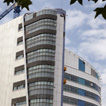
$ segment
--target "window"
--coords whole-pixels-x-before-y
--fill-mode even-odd
[[[42,19],[38,21],[26,26],[25,28],[26,30],[26,34],[29,34],[36,31],[44,29],[49,29],[56,30],[56,20],[50,19]]]
[[[37,35],[26,40],[27,49],[28,48],[30,48],[35,46],[44,44],[55,45],[55,43],[56,35],[50,34],[41,34]]]
[[[19,24],[18,29],[18,31],[21,31],[22,29],[22,24],[23,23]]]
[[[37,81],[39,82],[34,82],[29,84],[29,95],[38,95],[36,94],[41,95],[39,94],[45,95],[46,94],[53,95],[53,86],[54,88],[53,84],[54,86],[53,82],[41,81]]]
[[[83,62],[80,58],[79,60],[79,70],[85,72],[85,62]]]
[[[80,95],[85,96],[85,91],[81,89],[80,88],[78,92],[79,94]]]
[[[15,72],[14,74],[17,75],[24,73],[24,69],[16,71]]]
[[[85,85],[85,80],[81,78],[79,78],[78,81],[80,84]]]
[[[96,74],[96,78],[99,79],[99,76],[97,72]]]
[[[37,12],[36,16],[38,16],[46,14],[56,15],[57,14],[56,11],[49,9],[45,9],[43,10],[42,10],[38,12]]]
[[[85,106],[85,102],[80,100],[78,100],[78,106]]]
[[[94,83],[92,82],[81,78],[70,74],[64,73],[64,78],[70,81],[72,81],[80,84],[83,85],[87,86],[96,90],[100,93],[101,90],[99,86],[98,86]]]
[[[16,57],[17,60],[21,59],[25,56],[22,55],[20,55]]]
[[[97,105],[87,102],[73,98],[65,96],[63,96],[63,103],[75,105],[73,106],[97,106]]]
[[[23,50],[16,53],[16,60],[21,59],[24,57],[24,51]]]
[[[23,42],[23,37],[22,36],[18,38],[17,41],[17,45],[21,45]]]
[[[100,104],[101,100],[100,97],[97,95],[91,92],[87,91],[83,89],[78,88],[70,85],[65,84],[63,87],[63,90],[66,92],[75,93],[75,94],[87,97],[91,99],[93,99],[99,102]]]
[[[17,41],[17,45],[19,45],[23,44],[23,41],[19,41],[18,43]]]
[[[26,105],[26,101],[24,101],[22,102],[15,103],[17,104],[14,106],[25,106]]]
[[[14,92],[15,90],[19,90],[25,88],[25,85],[20,85],[13,87]]]

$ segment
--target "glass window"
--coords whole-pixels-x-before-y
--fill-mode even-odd
[[[85,80],[81,78],[78,78],[78,82],[83,85],[85,85]]]
[[[17,75],[24,73],[24,69],[16,71],[15,72],[14,74]]]
[[[79,60],[79,70],[85,72],[85,62],[80,59]]]
[[[16,106],[25,106],[26,105],[26,101],[22,101],[24,102],[19,102],[14,105]]]
[[[41,16],[39,15],[47,14],[56,15],[58,13],[54,10],[50,9],[45,9],[43,10],[42,10],[36,13],[36,16]]]
[[[74,106],[97,106],[97,105],[87,102],[73,98],[65,96],[63,96],[63,103],[68,104],[70,104]]]
[[[85,106],[85,102],[80,100],[78,100],[78,106]]]
[[[16,60],[22,59],[24,56],[22,55],[20,55],[16,57]]]
[[[85,96],[85,91],[81,89],[79,89],[79,95]]]
[[[96,84],[92,82],[81,78],[67,73],[64,73],[64,78],[70,81],[76,82],[77,83],[87,86],[96,90],[100,93],[101,91],[100,87],[96,85]]]
[[[26,32],[26,34],[29,34],[36,31],[43,29],[49,29],[56,30],[56,20],[50,19],[42,19],[38,21],[26,26],[25,28]]]
[[[17,90],[25,88],[25,85],[21,85],[13,87],[13,90]]]
[[[19,41],[18,40],[17,45],[19,45],[23,44],[23,41]]]

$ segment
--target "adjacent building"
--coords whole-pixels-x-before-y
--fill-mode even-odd
[[[101,106],[101,82],[99,73],[97,73],[93,67],[94,66],[92,66],[83,59],[77,55],[70,51],[66,50],[65,51],[65,64],[64,75],[64,79],[66,79],[66,83],[63,86],[63,106]]]
[[[61,9],[44,9],[34,13],[28,13],[9,22],[0,26],[0,33],[1,31],[0,38],[1,42],[0,43],[0,92],[0,102],[1,106],[101,106],[101,92],[100,77],[93,67],[80,57],[70,51],[65,50],[65,20],[66,12]]]

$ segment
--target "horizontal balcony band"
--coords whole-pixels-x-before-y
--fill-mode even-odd
[[[29,34],[26,33],[25,38],[26,39],[27,39],[40,34],[51,34],[56,35],[56,30],[48,29],[41,29],[39,30]]]
[[[45,14],[47,15],[42,15],[32,18],[34,19],[29,20],[24,23],[24,26],[26,26],[32,23],[42,19],[50,19],[57,20],[57,16],[55,15]]]
[[[47,95],[49,94],[45,95],[44,94],[42,95],[37,95],[29,96],[29,100],[34,99],[53,99],[53,95]]]
[[[27,53],[40,49],[50,49],[55,50],[56,46],[55,45],[43,44],[41,45],[37,45],[33,47],[27,49],[27,46],[26,49],[26,53]]]
[[[38,65],[50,65],[54,66],[55,65],[55,61],[35,61],[37,62],[27,63],[27,68],[28,68]]]
[[[36,77],[38,78],[28,79],[28,83],[36,82],[41,81],[45,81],[54,82],[54,78],[50,77],[38,77],[40,78]]]

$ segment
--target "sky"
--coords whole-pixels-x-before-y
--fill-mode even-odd
[[[105,6],[106,2],[102,3],[102,0],[100,0],[95,4],[93,1],[89,2],[87,1],[89,0],[82,0],[84,1],[84,5],[82,6],[76,2],[76,3],[70,6],[70,0],[32,0],[33,4],[33,5],[30,6],[30,11],[28,11],[25,9],[22,10],[21,15],[27,12],[34,12],[40,10],[44,8],[61,8],[65,10],[66,12],[66,48],[72,51],[83,58],[88,62],[101,74],[102,82],[102,106],[106,106],[106,20],[103,19],[102,16],[100,16],[95,19],[94,20],[95,13],[93,10],[97,7]],[[10,12],[10,13],[1,20],[0,19],[0,24],[6,23],[7,22],[13,19],[13,12]],[[7,8],[6,4],[2,3],[2,1],[0,1],[0,14]]]

